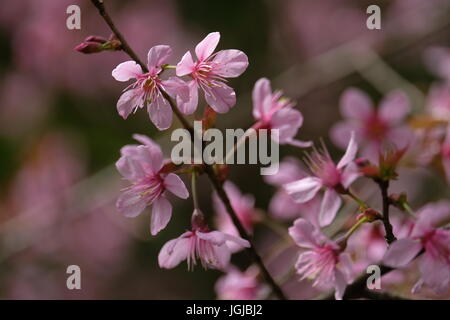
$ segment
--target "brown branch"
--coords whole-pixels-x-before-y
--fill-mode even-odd
[[[212,167],[208,165],[205,165],[205,171],[218,195],[221,200],[224,204],[229,214],[241,237],[247,240],[252,245],[247,250],[259,267],[263,276],[272,289],[274,294],[280,299],[285,300],[287,299],[282,291],[268,271],[256,250],[250,236],[248,234],[245,230],[236,213],[232,207],[229,199],[223,188],[222,184],[217,177]],[[102,1],[100,0],[90,0],[98,10],[101,15],[112,31],[122,44],[122,50],[128,54],[134,61],[140,65],[145,72],[149,72],[146,65],[142,63],[136,54],[131,48],[116,27],[106,10]],[[174,113],[181,123],[183,127],[191,133],[191,138],[194,139],[194,130],[178,109],[175,103],[165,91],[161,91],[163,95],[169,102]]]
[[[388,194],[389,182],[390,181],[379,181],[378,184],[380,188],[382,197],[383,209],[383,215],[382,220],[384,225],[385,231],[385,238],[387,242],[389,245],[393,242],[397,240],[393,232],[393,228],[391,223],[390,221],[389,212],[390,202]]]

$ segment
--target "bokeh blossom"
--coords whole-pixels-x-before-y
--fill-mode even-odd
[[[323,235],[320,230],[304,219],[300,218],[295,221],[293,226],[289,228],[289,233],[295,242],[299,247],[307,249],[299,255],[295,268],[302,279],[309,279],[314,280],[313,286],[317,286],[326,288],[335,287],[335,298],[340,300],[343,297],[347,284],[351,282],[353,272],[351,259],[347,253],[342,252],[342,248],[335,242],[330,240]]]
[[[258,122],[252,127],[258,129],[279,129],[279,144],[289,144],[301,147],[308,147],[312,145],[312,143],[294,139],[295,135],[303,123],[303,117],[299,110],[292,109],[296,104],[283,96],[281,91],[272,92],[270,81],[266,78],[261,78],[256,82],[252,93],[253,107],[253,116]]]
[[[123,214],[128,217],[136,217],[148,206],[152,206],[151,223],[151,234],[155,235],[167,226],[172,214],[172,206],[166,197],[168,191],[182,199],[188,198],[189,194],[182,180],[176,174],[164,172],[163,167],[164,164],[162,151],[159,146],[146,136],[138,135],[134,135],[134,138],[142,144],[140,145],[127,145],[121,149],[121,157],[116,163],[116,167],[123,177],[132,183],[131,186],[123,190],[117,201],[117,209]]]
[[[230,267],[226,274],[217,280],[215,287],[215,290],[219,299],[226,300],[253,300],[261,298],[261,295],[264,291],[264,286],[260,282],[258,278],[259,272],[256,266],[252,265],[246,271],[241,271],[235,267]]]
[[[400,91],[394,91],[390,93],[382,100],[378,109],[374,109],[373,105],[369,97],[361,90],[354,88],[349,88],[342,94],[340,104],[340,111],[345,120],[333,126],[331,130],[331,137],[336,145],[343,148],[347,145],[351,132],[355,132],[355,138],[360,146],[362,155],[372,161],[376,162],[380,151],[384,144],[392,144],[399,149],[407,146],[412,138],[412,132],[404,122],[410,110],[410,106],[407,96]]]
[[[439,202],[426,205],[417,211],[418,218],[409,236],[398,240],[391,244],[382,261],[387,265],[394,267],[404,267],[416,257],[423,252],[423,254],[418,258],[421,277],[414,287],[412,292],[418,292],[424,284],[438,294],[444,294],[448,292],[450,281],[450,230],[439,228],[439,227],[447,224],[450,220],[450,201],[443,200]]]
[[[236,104],[236,95],[233,89],[226,84],[226,78],[234,78],[240,76],[246,69],[248,65],[248,58],[242,51],[233,49],[223,50],[213,53],[217,46],[220,39],[220,32],[214,32],[209,34],[196,46],[195,51],[198,60],[194,61],[190,52],[186,52],[179,63],[177,64],[176,71],[177,76],[183,76],[188,75],[193,79],[189,82],[190,96],[190,101],[182,111],[186,114],[190,114],[194,112],[198,104],[198,90],[202,89],[205,95],[205,99],[209,106],[219,113],[225,113]]]
[[[324,145],[321,151],[316,149],[307,158],[308,165],[312,175],[284,185],[286,191],[297,203],[304,203],[314,198],[322,188],[325,190],[318,217],[320,226],[327,226],[333,221],[342,203],[339,193],[345,192],[352,183],[357,179],[359,175],[357,167],[353,161],[356,155],[358,146],[355,140],[354,133],[352,133],[346,152],[336,166]]]

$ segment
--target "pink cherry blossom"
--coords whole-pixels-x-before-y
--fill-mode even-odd
[[[426,110],[429,115],[434,119],[440,121],[450,121],[450,83],[446,83],[442,84],[435,84],[430,87],[426,103]]]
[[[423,254],[418,257],[419,267],[421,278],[413,288],[413,292],[418,292],[424,283],[438,294],[443,294],[447,292],[450,282],[450,230],[437,228],[446,224],[450,221],[450,201],[444,201],[426,205],[417,212],[418,218],[409,237],[400,239],[391,244],[383,259],[383,263],[389,266],[398,268],[405,266],[423,251]]]
[[[258,212],[254,206],[255,200],[253,196],[249,194],[242,194],[236,185],[230,181],[226,181],[223,186],[226,193],[230,200],[232,206],[242,224],[248,233],[252,233],[254,224],[258,219]],[[223,232],[235,235],[239,234],[231,219],[223,203],[215,192],[213,195],[213,203],[216,214],[217,212],[216,219],[218,229]]]
[[[215,289],[219,299],[228,300],[252,300],[260,298],[263,287],[258,280],[258,269],[254,266],[250,266],[246,271],[241,271],[235,267],[230,267],[227,273],[216,281]]]
[[[335,242],[330,240],[323,235],[320,230],[304,219],[300,218],[295,221],[293,226],[288,229],[290,235],[298,246],[307,250],[299,255],[296,265],[297,273],[302,276],[301,280],[308,278],[314,280],[313,286],[326,287],[335,287],[335,298],[340,301],[344,294],[346,286],[351,282],[352,273],[353,273],[351,260],[348,254],[343,252],[339,245]]]
[[[296,203],[304,203],[314,198],[321,189],[326,189],[322,200],[318,218],[320,226],[327,226],[333,221],[341,205],[342,201],[338,192],[347,189],[356,179],[359,175],[357,167],[353,161],[357,152],[357,144],[355,141],[354,133],[352,133],[347,149],[344,155],[337,165],[333,161],[325,146],[320,150],[314,149],[313,153],[307,157],[307,163],[313,175],[285,184],[284,188]]]
[[[143,144],[141,145],[127,145],[121,149],[121,157],[116,163],[116,167],[123,177],[131,182],[131,186],[123,190],[116,203],[117,209],[123,214],[128,217],[136,217],[148,206],[152,206],[151,223],[151,234],[155,235],[167,226],[172,214],[172,207],[166,196],[168,191],[183,199],[188,198],[189,194],[182,180],[175,173],[166,173],[162,171],[163,165],[163,155],[159,146],[146,136],[138,135],[134,135],[135,139]]]
[[[158,257],[159,267],[169,269],[176,267],[182,260],[187,260],[189,270],[193,269],[199,259],[203,267],[224,270],[228,266],[231,256],[230,243],[244,247],[249,247],[250,243],[242,238],[218,231],[210,231],[208,227],[204,225],[197,225],[193,223],[192,230],[184,233],[179,237],[168,241],[162,248]],[[197,213],[194,210],[194,217]]]
[[[383,144],[390,143],[394,145],[398,148],[403,148],[409,145],[412,137],[411,130],[403,123],[406,117],[411,108],[407,97],[402,91],[394,91],[390,93],[382,100],[379,108],[375,110],[370,99],[365,93],[358,89],[354,88],[349,88],[341,95],[340,108],[344,121],[337,123],[331,130],[331,137],[334,143],[341,148],[345,148],[350,137],[350,132],[355,132],[355,136],[362,149],[361,151],[362,155],[372,161],[377,162],[379,155],[379,151]]]
[[[308,176],[307,172],[302,167],[299,161],[295,158],[291,157],[287,157],[281,161],[277,174],[264,176],[265,182],[277,187],[278,189],[272,198],[269,205],[269,213],[277,219],[286,220],[293,220],[297,218],[302,217],[308,220],[314,225],[318,225],[317,213],[320,209],[320,197],[317,196],[304,203],[296,203],[292,198],[282,187],[285,184],[299,180]]]
[[[272,92],[270,81],[265,78],[260,78],[255,84],[252,95],[253,105],[253,115],[257,122],[253,127],[257,129],[279,129],[279,144],[289,144],[301,147],[308,147],[312,145],[312,143],[294,139],[295,136],[303,123],[303,117],[300,111],[293,109],[295,103],[283,97],[281,91]]]
[[[186,114],[190,114],[194,112],[198,104],[198,89],[203,89],[206,101],[217,113],[225,113],[236,104],[236,96],[234,90],[226,84],[225,78],[234,78],[240,76],[246,69],[248,65],[248,59],[244,52],[235,49],[223,50],[213,53],[217,46],[220,39],[220,32],[214,32],[209,34],[196,46],[195,51],[198,60],[194,61],[190,52],[186,52],[177,66],[176,71],[177,76],[191,75],[192,79],[188,84],[190,91],[190,102],[183,108],[182,112]]]
[[[170,127],[172,122],[172,110],[170,104],[163,96],[162,91],[166,92],[177,99],[178,106],[181,110],[188,99],[189,95],[188,89],[184,81],[176,77],[172,77],[167,80],[160,80],[160,74],[163,70],[162,66],[166,64],[172,52],[171,47],[164,45],[159,45],[151,48],[148,53],[147,64],[148,72],[144,73],[140,65],[133,61],[127,61],[120,64],[112,71],[112,76],[118,81],[125,82],[135,78],[136,81],[126,89],[117,102],[117,109],[120,115],[125,119],[139,108],[143,108],[146,104],[150,119],[159,130],[164,130]]]

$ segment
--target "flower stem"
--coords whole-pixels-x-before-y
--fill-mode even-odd
[[[357,196],[349,189],[347,189],[345,194],[346,194],[356,202],[357,202],[360,207],[364,209],[368,208],[368,205],[361,199]]]
[[[390,222],[389,211],[390,203],[388,194],[389,182],[390,181],[378,181],[378,184],[380,188],[382,197],[383,209],[383,215],[382,220],[384,225],[385,231],[385,238],[388,244],[390,244],[395,241],[397,240],[393,232],[393,228],[391,223]]]
[[[362,224],[369,221],[366,217],[362,217],[364,218],[359,219],[347,232],[344,237],[346,239],[348,239]]]

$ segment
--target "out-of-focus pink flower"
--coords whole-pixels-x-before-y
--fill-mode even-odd
[[[280,163],[278,172],[276,174],[264,176],[266,182],[279,188],[272,198],[269,205],[269,213],[278,219],[287,220],[293,220],[301,216],[309,221],[314,225],[318,225],[317,213],[320,209],[320,197],[315,197],[304,203],[296,203],[282,187],[285,184],[307,177],[308,175],[302,168],[298,160],[292,157],[287,157]]]
[[[331,138],[336,145],[343,148],[347,145],[351,132],[355,132],[355,136],[362,149],[362,155],[371,160],[377,162],[381,146],[386,143],[391,143],[398,148],[402,148],[407,147],[412,137],[412,131],[403,123],[410,109],[410,107],[407,96],[402,91],[394,91],[388,94],[382,101],[378,110],[375,110],[370,99],[365,93],[358,89],[354,88],[349,88],[341,96],[340,106],[341,114],[345,119],[331,128]]]
[[[194,62],[191,54],[188,50],[177,65],[176,72],[177,76],[182,76],[189,75],[194,79],[189,82],[190,94],[190,103],[181,111],[186,114],[190,114],[194,112],[198,104],[198,89],[203,89],[206,101],[217,113],[225,113],[236,104],[236,96],[234,90],[225,84],[226,80],[223,78],[234,78],[240,76],[246,69],[248,65],[248,58],[242,51],[233,49],[219,51],[213,54],[217,46],[220,39],[220,32],[214,32],[209,34],[196,46],[195,51],[198,60]]]
[[[232,206],[243,226],[248,233],[252,233],[254,224],[258,219],[258,212],[254,207],[255,200],[253,196],[249,194],[242,194],[236,185],[229,181],[226,181],[223,186],[225,191],[229,198]],[[215,192],[213,195],[213,202],[214,208],[217,214],[216,219],[218,229],[225,233],[236,235],[238,235],[238,232],[231,219],[223,203]]]
[[[112,76],[118,81],[124,82],[133,79],[137,80],[121,95],[117,103],[117,110],[122,117],[126,119],[130,113],[135,112],[138,108],[142,108],[146,105],[151,120],[159,130],[164,130],[170,127],[172,120],[172,110],[169,103],[162,94],[162,90],[166,91],[170,96],[176,97],[179,108],[183,108],[183,104],[189,99],[189,93],[186,84],[180,78],[172,77],[167,80],[161,80],[159,76],[163,70],[162,66],[166,64],[172,52],[171,47],[164,45],[159,45],[151,48],[148,53],[147,66],[149,71],[145,74],[140,66],[134,61],[127,61],[120,64],[112,71]]]
[[[450,125],[447,130],[447,134],[445,140],[442,145],[441,151],[442,161],[443,166],[446,176],[448,182],[450,185]]]
[[[218,279],[216,283],[215,288],[218,298],[224,300],[251,300],[258,299],[260,296],[263,288],[261,284],[258,280],[258,270],[255,266],[251,266],[245,271],[241,271],[234,267],[230,267],[227,274]]]
[[[430,70],[435,74],[447,81],[450,81],[450,48],[442,47],[432,47],[427,49],[424,56],[425,62]]]
[[[121,149],[121,157],[116,163],[116,167],[123,177],[131,182],[131,186],[125,189],[119,197],[116,204],[118,210],[127,217],[135,217],[141,213],[147,206],[152,206],[151,224],[151,234],[155,235],[167,226],[172,214],[172,207],[170,203],[166,198],[166,191],[169,191],[175,195],[183,199],[188,198],[189,194],[182,180],[175,173],[167,173],[160,171],[163,167],[163,155],[159,146],[146,136],[138,135],[132,136],[143,145],[127,145]]]
[[[335,242],[330,240],[323,235],[320,230],[304,219],[300,218],[295,221],[293,226],[289,228],[289,233],[297,245],[308,250],[300,254],[296,265],[297,273],[302,276],[301,280],[307,278],[314,279],[313,286],[328,287],[335,287],[335,298],[340,301],[344,294],[346,286],[351,282],[352,274],[352,264],[349,255],[343,252],[339,245]]]
[[[450,202],[445,200],[435,203],[426,205],[419,210],[418,215],[418,219],[415,224],[409,237],[398,240],[391,244],[383,259],[384,264],[393,267],[402,267],[406,265],[411,261],[423,250],[425,252],[418,258],[421,277],[412,290],[414,294],[419,291],[423,284],[429,287],[438,294],[444,294],[448,291],[450,280],[450,230],[441,229],[437,228],[444,225],[450,221]]]
[[[434,119],[440,121],[450,121],[450,84],[436,84],[431,86],[427,99],[426,106],[428,114]]]
[[[193,223],[192,230],[184,233],[179,237],[168,241],[162,248],[158,257],[159,267],[168,269],[173,268],[179,264],[182,260],[187,260],[189,270],[193,269],[199,259],[203,267],[223,270],[228,266],[231,255],[231,251],[229,245],[231,243],[244,247],[249,247],[250,245],[248,241],[236,236],[217,231],[210,231],[206,225]],[[194,212],[194,217],[199,213]]]
[[[286,191],[297,203],[304,203],[314,198],[322,188],[326,189],[322,200],[318,219],[320,226],[327,226],[333,221],[341,205],[342,201],[339,195],[338,191],[347,189],[359,176],[358,169],[353,161],[357,152],[357,143],[355,142],[354,133],[352,133],[347,149],[344,155],[337,165],[333,161],[328,151],[324,145],[322,151],[315,149],[311,155],[308,155],[308,165],[313,175],[301,179],[284,185]]]
[[[303,125],[303,117],[300,111],[293,109],[295,103],[283,97],[281,91],[272,92],[270,81],[265,78],[260,78],[255,84],[252,95],[253,103],[253,115],[257,122],[253,127],[257,129],[279,129],[279,142],[282,144],[289,144],[301,147],[309,147],[313,143],[296,140],[294,138],[298,130]]]

